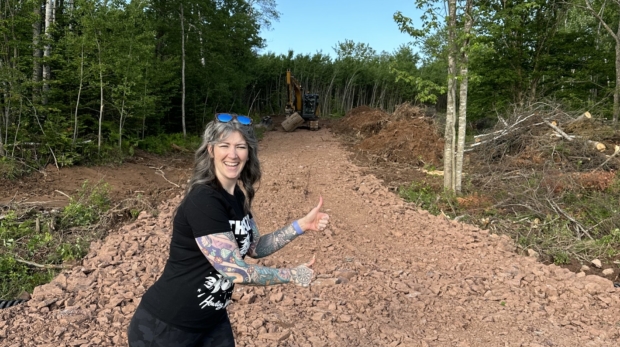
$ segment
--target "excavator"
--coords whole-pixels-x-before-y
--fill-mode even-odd
[[[286,120],[281,124],[286,131],[292,131],[301,126],[307,127],[311,130],[318,130],[319,126],[318,121],[318,117],[320,113],[319,106],[319,95],[306,92],[302,87],[300,82],[292,75],[290,69],[287,69],[286,75],[287,91],[287,102],[285,106],[285,112],[287,116]]]
[[[282,128],[289,133],[299,127],[304,127],[313,130],[319,130],[319,98],[318,94],[312,94],[304,91],[300,83],[291,73],[289,68],[286,72],[287,96],[287,101],[285,107],[286,118],[282,123]],[[261,127],[269,130],[273,130],[273,122],[270,116],[264,116],[256,127]]]

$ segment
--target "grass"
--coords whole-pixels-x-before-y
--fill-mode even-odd
[[[456,203],[454,194],[446,191],[438,191],[426,182],[413,182],[409,187],[401,187],[399,190],[399,195],[407,201],[415,203],[420,208],[428,211],[434,215],[438,215],[443,212],[444,214],[449,215],[456,216]]]

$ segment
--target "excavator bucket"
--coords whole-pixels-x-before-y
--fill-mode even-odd
[[[291,115],[287,117],[285,121],[283,121],[281,125],[282,125],[283,129],[288,132],[294,131],[294,130],[305,122],[304,120],[299,113],[296,112]]]

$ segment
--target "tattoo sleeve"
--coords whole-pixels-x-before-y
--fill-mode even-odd
[[[253,258],[261,258],[272,254],[282,248],[287,244],[298,236],[298,235],[292,225],[289,225],[277,230],[272,233],[261,236],[255,223],[252,220],[252,230],[254,238],[249,250],[247,254]]]
[[[217,271],[235,283],[250,285],[272,285],[293,282],[297,283],[296,278],[304,275],[302,274],[297,274],[298,269],[283,269],[271,268],[252,264],[248,264],[243,260],[236,241],[232,232],[224,232],[196,238],[196,241],[201,251],[211,263]]]

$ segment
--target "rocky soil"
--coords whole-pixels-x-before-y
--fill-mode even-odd
[[[238,346],[404,346],[617,346],[620,336],[620,289],[614,288],[612,282],[601,277],[574,273],[556,266],[537,263],[535,259],[517,255],[512,241],[468,225],[433,216],[405,203],[386,188],[378,178],[368,175],[349,161],[347,151],[329,131],[269,132],[261,143],[260,156],[265,174],[254,205],[256,219],[263,233],[270,232],[304,214],[323,196],[332,226],[324,232],[306,234],[260,264],[279,267],[294,266],[316,255],[316,279],[309,289],[290,285],[267,287],[235,287],[234,303],[229,308]],[[157,217],[143,214],[133,223],[114,231],[102,242],[93,244],[82,265],[62,273],[51,283],[37,288],[29,302],[0,312],[0,346],[126,346],[126,326],[143,293],[160,275],[167,257],[171,214],[180,200],[178,196],[161,204]]]

